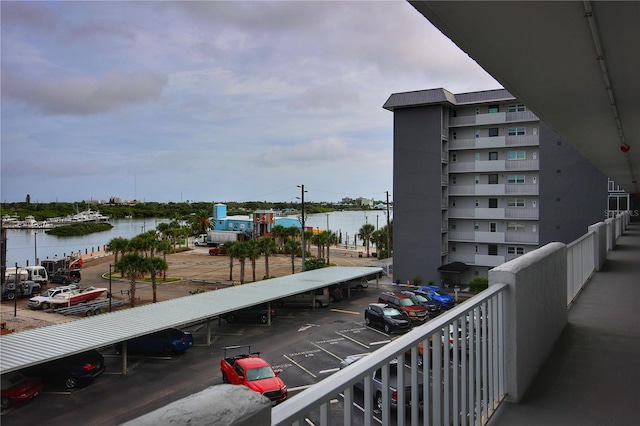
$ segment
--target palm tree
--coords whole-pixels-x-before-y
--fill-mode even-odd
[[[331,245],[333,245],[337,244],[337,237],[334,232],[328,231],[322,233],[324,242],[326,244],[327,250],[326,258],[327,260],[326,264],[330,266],[330,249]]]
[[[284,247],[285,253],[290,254],[291,258],[292,270],[292,274],[295,273],[295,257],[301,250],[301,244],[299,241],[292,239],[286,239]]]
[[[305,253],[310,252],[311,248],[311,238],[312,238],[314,234],[312,230],[308,230],[304,232],[304,236],[306,248],[304,249],[306,250]]]
[[[318,233],[320,234],[313,234],[310,239],[309,239],[311,243],[315,244],[317,247],[317,257],[322,259],[323,255],[322,250],[323,246],[323,242],[322,233]]]
[[[265,257],[265,277],[270,279],[269,264],[269,256],[275,252],[277,248],[277,245],[273,239],[269,237],[265,237],[258,240],[259,245],[261,250]]]
[[[165,272],[168,268],[167,262],[163,259],[158,257],[148,257],[144,259],[145,261],[144,269],[150,273],[151,278],[152,282],[153,298],[153,303],[157,303],[157,274],[161,272]]]
[[[167,254],[171,252],[171,246],[170,242],[165,240],[160,240],[162,241],[158,241],[156,248],[157,252],[162,254],[163,255],[162,259],[166,262],[166,258]],[[163,273],[163,280],[166,280],[166,270],[164,270]]]
[[[358,233],[358,237],[364,241],[366,248],[366,252],[368,258],[370,254],[370,243],[371,237],[374,231],[375,231],[375,227],[371,224],[365,223],[360,229]]]
[[[230,270],[229,281],[233,281],[233,260],[238,257],[238,242],[227,242],[222,245],[222,252],[227,254],[229,257],[229,264]]]
[[[278,247],[281,249],[284,243],[284,237],[286,236],[287,228],[281,225],[274,225],[271,229],[271,234],[278,242]]]
[[[199,234],[205,234],[211,227],[211,223],[209,217],[209,212],[206,210],[200,210],[196,215],[196,220]]]
[[[130,307],[135,307],[136,281],[141,274],[147,271],[146,269],[145,258],[141,256],[138,252],[131,252],[123,255],[121,259],[114,266],[124,272],[123,273],[130,281]]]
[[[256,261],[260,256],[262,251],[260,245],[257,240],[251,239],[253,240],[246,241],[247,254],[247,258],[251,261],[252,271],[252,276],[253,282],[256,282]]]
[[[240,241],[242,242],[237,242],[236,247],[236,257],[238,258],[240,265],[240,284],[244,284],[245,278],[245,270],[246,260],[250,254],[250,241]]]
[[[107,245],[107,250],[114,253],[115,257],[114,260],[114,264],[118,264],[119,254],[120,253],[124,254],[127,249],[129,244],[129,240],[125,238],[121,237],[116,237],[109,241]],[[121,276],[124,276],[124,273],[121,269]],[[116,266],[116,270],[118,269]]]

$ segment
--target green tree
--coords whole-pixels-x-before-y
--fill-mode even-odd
[[[324,244],[322,235],[323,234],[319,233],[317,234],[313,234],[310,239],[309,239],[311,243],[317,246],[317,258],[321,258],[324,257],[323,254],[323,244]]]
[[[369,257],[370,255],[370,243],[372,235],[376,228],[371,224],[365,223],[358,232],[358,237],[365,242],[366,250],[366,256]]]
[[[119,259],[119,255],[125,253],[128,248],[129,244],[129,240],[125,238],[121,237],[116,237],[109,241],[107,245],[107,250],[114,253],[114,264],[117,264]],[[122,278],[124,275],[124,271],[120,270]],[[118,270],[117,266],[115,270]]]
[[[326,257],[327,261],[326,264],[330,266],[330,250],[331,246],[337,244],[338,238],[337,240],[337,236],[332,231],[327,231],[322,233],[324,242],[326,246]]]
[[[164,259],[157,257],[145,257],[144,262],[143,269],[150,273],[152,283],[153,297],[153,303],[157,303],[157,275],[160,273],[164,273],[168,268],[168,264]]]
[[[145,272],[147,272],[145,258],[141,256],[138,252],[131,252],[123,255],[121,259],[115,264],[116,269],[123,271],[125,277],[130,280],[130,306],[135,307],[136,282],[139,276]]]
[[[251,253],[250,241],[245,241],[237,242],[236,246],[237,252],[236,250],[236,255],[239,261],[240,265],[240,283],[244,285],[245,279],[246,261],[249,257]]]
[[[269,256],[275,252],[277,248],[277,244],[271,237],[265,237],[258,240],[258,243],[260,247],[261,251],[264,255],[265,261],[265,275],[268,279],[270,277],[269,264]]]
[[[292,274],[295,273],[295,256],[301,252],[301,244],[299,241],[292,239],[286,239],[284,247],[285,253],[289,254],[291,257]]]

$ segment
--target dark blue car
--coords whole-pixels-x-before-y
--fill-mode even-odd
[[[421,286],[417,288],[417,290],[425,293],[440,303],[444,309],[449,309],[455,306],[455,300],[453,296],[452,296],[440,287],[436,286]]]
[[[156,355],[173,355],[183,353],[193,345],[193,337],[191,333],[182,331],[174,328],[170,328],[164,330],[135,338],[127,341],[127,352],[133,354]],[[122,343],[118,343],[114,345],[117,353],[122,352]]]

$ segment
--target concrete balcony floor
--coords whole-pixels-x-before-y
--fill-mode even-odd
[[[559,425],[639,425],[640,393],[640,223],[636,222],[630,225],[609,254],[602,270],[595,273],[569,309],[567,325],[554,349],[527,391],[520,403],[503,402],[488,423],[489,426],[516,425],[520,426]]]

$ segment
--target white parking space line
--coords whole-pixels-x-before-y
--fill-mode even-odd
[[[384,345],[392,341],[390,340],[384,340],[382,341],[378,341],[370,342],[369,345],[371,346]]]
[[[324,370],[319,371],[319,374],[324,374],[333,373],[340,370],[340,368],[334,368],[330,369]]]
[[[359,312],[345,310],[337,309],[331,309],[329,310],[333,312],[344,313],[358,315],[362,314]]]
[[[336,331],[336,335],[337,334],[359,345],[365,347],[363,348],[369,349],[369,346],[354,339],[340,332]]]
[[[317,378],[317,376],[292,359],[286,355],[284,355],[285,358],[298,367],[310,375],[314,378]]]
[[[342,358],[325,349],[317,344],[313,342],[310,343],[315,346],[319,349],[323,351],[333,357],[340,361],[342,361]],[[343,340],[341,339],[334,339],[337,340]],[[321,342],[319,343],[323,343],[325,342]]]

